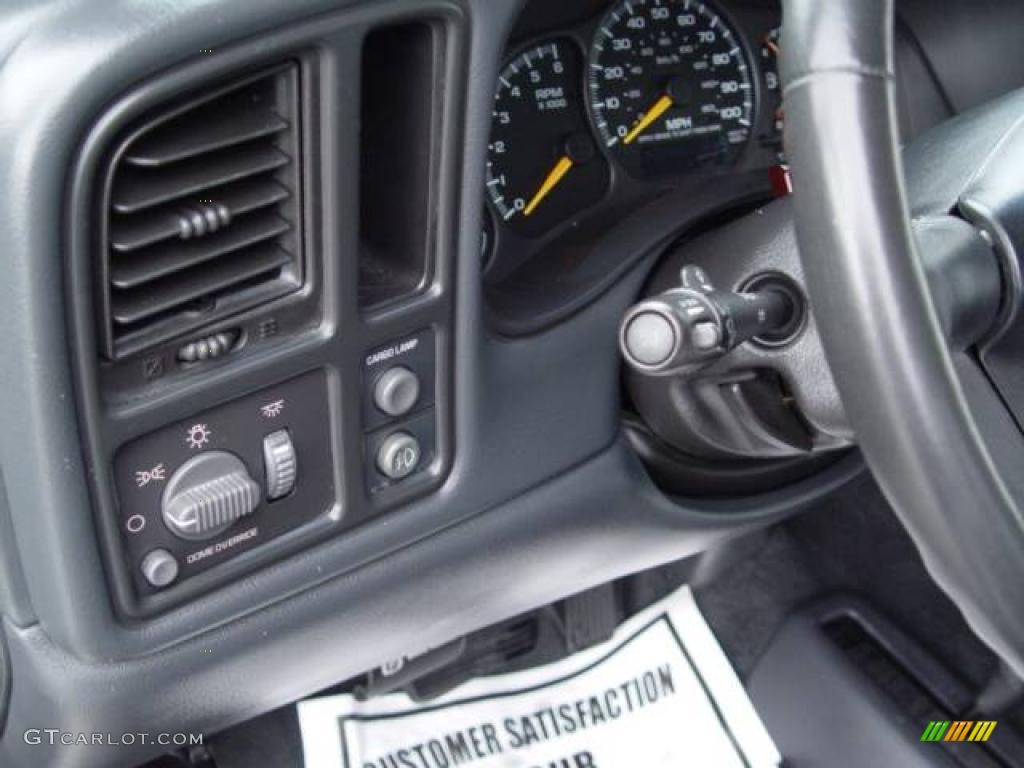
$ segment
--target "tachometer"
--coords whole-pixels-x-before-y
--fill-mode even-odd
[[[750,66],[739,37],[709,4],[692,0],[625,0],[615,5],[598,26],[590,56],[589,86],[592,114],[601,140],[630,170],[642,172],[670,171],[682,164],[731,159],[750,137],[754,102],[754,89]]]
[[[487,166],[487,192],[498,218],[526,236],[538,235],[600,199],[608,186],[609,172],[606,160],[598,153],[588,127],[581,91],[580,51],[569,40],[556,40],[532,47],[515,57],[501,72],[494,105]]]

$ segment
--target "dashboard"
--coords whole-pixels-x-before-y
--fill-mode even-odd
[[[747,497],[717,477],[730,498],[679,497],[657,487],[623,434],[623,386],[616,332],[667,248],[761,206],[778,193],[771,170],[780,166],[779,5],[775,0],[378,0],[225,0],[161,4],[161,13],[140,13],[137,0],[12,0],[0,14],[0,188],[5,277],[0,284],[4,440],[0,441],[0,719],[7,715],[0,764],[127,765],[153,756],[146,745],[28,754],[19,733],[42,722],[88,731],[218,730],[409,653],[640,570],[695,554],[730,536],[781,520],[858,475],[864,466],[851,456],[777,493]],[[901,0],[897,48],[901,119],[907,137],[1024,82],[1024,62],[1014,52],[1022,18],[1018,0]],[[237,520],[207,515],[211,483],[225,489],[215,500]]]

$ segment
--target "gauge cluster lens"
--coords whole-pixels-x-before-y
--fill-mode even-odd
[[[521,239],[541,239],[560,227],[587,224],[579,215],[604,200],[638,199],[671,176],[702,167],[724,166],[737,161],[756,130],[758,135],[752,150],[760,159],[780,152],[781,92],[777,74],[778,30],[757,33],[759,59],[753,61],[745,40],[713,3],[696,0],[610,0],[601,16],[582,21],[576,28],[552,34],[520,51],[503,66],[495,93],[486,180],[495,238],[488,240],[488,249]],[[762,91],[776,117],[770,125],[755,126],[755,100]]]
[[[521,53],[506,65],[500,75],[493,109],[491,138],[488,146],[487,193],[497,217],[509,228],[527,236],[537,236],[601,199],[609,184],[608,163],[598,151],[588,125],[582,91],[581,52],[571,41],[558,39],[537,45]]]
[[[772,118],[769,130],[764,139],[764,143],[777,149],[779,153],[779,160],[782,161],[782,147],[784,120],[781,83],[779,75],[778,58],[781,52],[780,39],[781,28],[775,27],[762,39],[761,54],[761,68],[763,73],[765,98],[767,102],[766,106],[770,111]]]
[[[753,120],[754,89],[750,66],[739,37],[710,5],[692,0],[626,0],[615,5],[599,24],[590,53],[588,83],[590,104],[600,141],[632,172],[644,174],[673,171],[684,165],[730,160],[749,139]]]

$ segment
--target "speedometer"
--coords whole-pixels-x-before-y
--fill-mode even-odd
[[[592,47],[589,66],[589,94],[591,110],[600,139],[631,170],[644,173],[673,170],[678,165],[730,160],[750,138],[754,101],[754,89],[750,66],[740,39],[711,5],[693,0],[625,0],[613,7],[600,23]]]

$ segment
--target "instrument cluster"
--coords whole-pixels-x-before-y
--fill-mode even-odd
[[[534,0],[523,15],[527,34],[513,45],[497,81],[487,162],[486,193],[489,214],[482,246],[490,270],[502,277],[531,255],[579,228],[598,233],[603,225],[686,181],[773,166],[781,162],[781,89],[775,60],[779,50],[779,10],[776,2],[749,0],[623,0],[577,3],[582,18],[545,19],[558,14]]]

